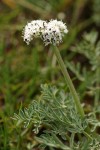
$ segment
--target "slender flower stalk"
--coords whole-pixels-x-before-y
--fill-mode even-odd
[[[73,96],[76,106],[78,111],[82,118],[83,116],[84,118],[84,112],[82,107],[78,96],[73,84],[69,75],[66,67],[63,61],[59,51],[57,47],[55,46],[53,46],[53,49],[56,56],[59,64],[64,77],[67,84],[69,88],[71,93]]]

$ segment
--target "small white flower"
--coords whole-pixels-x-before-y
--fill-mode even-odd
[[[45,21],[41,20],[36,20],[32,21],[26,25],[23,31],[23,36],[24,40],[27,44],[31,43],[29,42],[32,41],[34,37],[36,38],[42,35],[42,33],[47,25],[47,23]]]

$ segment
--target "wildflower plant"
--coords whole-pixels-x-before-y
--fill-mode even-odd
[[[36,20],[31,22],[26,25],[23,31],[23,36],[24,40],[28,45],[33,39],[38,37],[42,39],[45,45],[51,44],[52,45],[52,49],[56,57],[59,64],[66,83],[69,88],[70,92],[71,93],[66,93],[62,90],[60,90],[56,87],[45,84],[46,85],[41,85],[41,94],[38,100],[34,100],[29,106],[30,107],[23,109],[25,110],[19,110],[19,114],[14,114],[14,119],[17,120],[18,124],[24,122],[24,127],[29,128],[27,127],[33,126],[33,132],[38,135],[34,138],[40,143],[40,149],[44,149],[48,146],[51,149],[58,148],[64,150],[74,150],[74,149],[78,150],[82,149],[86,150],[90,150],[92,145],[94,146],[94,150],[97,148],[97,150],[99,150],[100,146],[100,141],[97,140],[96,135],[92,138],[90,127],[89,129],[89,124],[91,124],[91,119],[87,119],[84,112],[83,108],[80,102],[80,99],[69,75],[66,67],[61,56],[58,48],[57,47],[62,41],[64,35],[68,33],[68,30],[66,24],[65,24],[61,21],[54,20],[50,20],[49,22],[41,20]],[[75,140],[75,136],[77,136],[80,141],[78,144]],[[45,128],[43,134],[41,134],[40,131],[43,126]],[[96,144],[93,145],[94,139]],[[84,141],[85,138],[85,143]]]

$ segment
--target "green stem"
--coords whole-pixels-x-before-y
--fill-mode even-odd
[[[94,140],[92,138],[87,132],[83,131],[83,134],[88,138],[91,140]]]
[[[57,60],[59,64],[64,77],[67,84],[74,99],[76,106],[77,109],[82,118],[84,117],[84,112],[82,107],[78,96],[75,89],[73,84],[69,75],[66,67],[63,61],[58,48],[55,46],[53,46],[54,52],[57,58]]]
[[[100,74],[100,68],[98,67],[96,71],[96,76],[97,80],[96,85],[95,97],[94,102],[95,109],[97,109],[97,107],[99,104],[100,90],[99,92],[100,88],[99,90],[100,80],[99,76]]]

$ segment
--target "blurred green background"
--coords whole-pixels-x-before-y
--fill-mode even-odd
[[[0,3],[0,150],[21,150],[36,149],[38,144],[34,139],[34,134],[31,130],[27,132],[26,128],[23,133],[21,128],[16,128],[11,117],[13,117],[14,112],[18,112],[20,107],[27,107],[30,102],[37,97],[40,92],[40,85],[43,83],[55,84],[61,88],[67,89],[65,84],[55,57],[52,52],[51,47],[45,47],[41,40],[34,39],[28,47],[23,41],[22,35],[22,31],[25,25],[32,20],[38,19],[42,19],[46,20],[55,19],[61,20],[66,23],[68,27],[69,33],[65,36],[64,41],[59,47],[61,51],[62,56],[65,62],[68,66],[70,75],[72,78],[77,90],[80,94],[81,99],[86,102],[87,106],[85,112],[90,111],[95,104],[95,107],[98,103],[99,96],[98,91],[94,91],[95,86],[97,85],[98,79],[100,81],[99,76],[97,81],[94,80],[97,76],[98,69],[93,69],[93,67],[99,68],[99,60],[98,64],[94,65],[94,59],[99,58],[94,51],[97,45],[96,44],[100,36],[99,34],[100,26],[100,0],[1,0]],[[80,42],[86,41],[87,55],[84,51],[84,47],[80,46],[81,52],[78,49],[76,45],[79,45],[79,41]],[[90,55],[90,47],[94,48]],[[100,45],[98,51],[100,54]],[[94,96],[96,100],[94,105]],[[88,35],[85,34],[87,31]],[[90,44],[89,47],[87,45]]]

